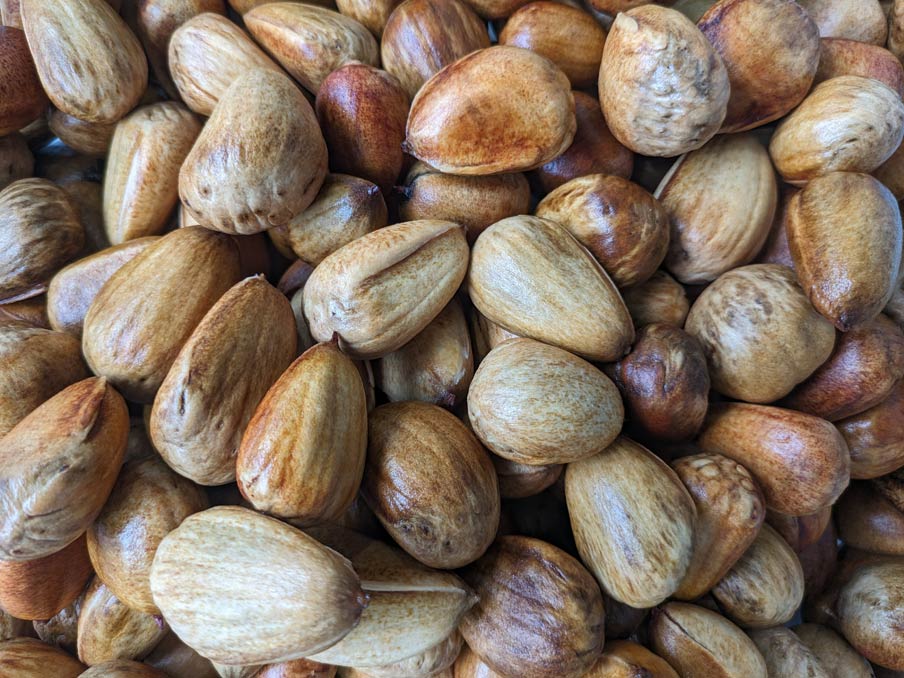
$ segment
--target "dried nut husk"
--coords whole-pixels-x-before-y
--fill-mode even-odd
[[[783,402],[784,406],[806,412],[834,422],[861,413],[885,400],[899,379],[904,376],[904,332],[887,316],[880,314],[875,318],[854,328],[839,337],[832,355],[805,381],[798,386]]]
[[[458,0],[405,0],[390,14],[384,29],[381,42],[381,59],[384,68],[397,78],[409,96],[413,98],[426,81],[442,69],[475,50],[490,47],[490,41],[486,26],[467,4]]]
[[[482,175],[522,171],[538,167],[558,156],[571,145],[576,131],[575,106],[568,79],[561,70],[546,58],[525,49],[500,45],[475,52],[447,67],[424,84],[413,101],[407,123],[405,151],[440,171],[455,174]],[[499,97],[500,91],[506,91],[506,97]]]
[[[757,537],[766,515],[763,494],[748,471],[741,465],[719,454],[699,454],[678,459],[672,463],[672,467],[693,498],[697,513],[694,531],[694,545],[691,563],[686,574],[674,596],[683,600],[695,600],[713,588],[744,554]]]
[[[728,111],[720,132],[736,132],[754,128],[784,116],[802,101],[810,89],[820,58],[819,29],[804,10],[794,0],[722,0],[713,5],[700,19],[697,25],[723,59],[730,84]],[[757,49],[751,49],[751,41],[756,41]]]
[[[52,275],[80,251],[84,243],[84,231],[74,206],[63,189],[44,179],[31,178],[14,182],[0,192],[0,303],[7,303],[43,294]]]
[[[93,566],[98,576],[124,604],[137,611],[155,615],[160,613],[152,598],[150,587],[150,569],[156,549],[162,539],[188,516],[207,507],[207,498],[203,491],[190,481],[175,474],[157,456],[130,462],[124,466],[109,498],[100,514],[88,530],[88,548]]]
[[[647,281],[636,286],[622,291],[623,299],[629,311],[635,327],[639,328],[652,323],[668,324],[679,328],[684,327],[689,308],[687,295],[682,285],[664,271],[658,269]]]
[[[471,300],[478,310],[491,321],[514,333],[555,345],[590,359],[603,362],[615,360],[625,355],[634,338],[631,319],[615,285],[593,256],[564,228],[549,220],[527,216],[516,216],[499,221],[481,234],[473,248],[471,265],[468,275],[468,290]]]
[[[0,642],[29,635],[32,625],[27,621],[17,619],[13,617],[5,611],[0,610]]]
[[[836,425],[843,436],[849,448],[851,460],[851,477],[855,479],[869,479],[884,475],[904,466],[904,380],[900,380],[885,399],[877,405],[857,415],[838,421]]]
[[[559,464],[541,465],[529,465],[505,459],[494,454],[491,458],[497,474],[501,497],[505,499],[515,499],[529,497],[538,494],[552,485],[557,481],[564,471],[564,465]]]
[[[696,338],[679,328],[666,324],[655,323],[645,326],[639,331],[634,345],[630,353],[612,366],[610,374],[625,400],[626,417],[631,427],[647,438],[677,442],[692,438],[702,426],[707,411],[710,382],[705,355],[702,346]]]
[[[453,570],[472,562],[482,555],[493,540],[499,524],[500,498],[496,473],[487,453],[466,426],[451,413],[434,405],[418,402],[389,403],[376,408],[370,415],[367,464],[361,489],[365,500],[392,538],[409,554],[427,566]]]
[[[664,265],[682,284],[708,283],[727,271],[753,261],[768,237],[776,211],[778,192],[774,171],[767,152],[753,134],[721,136],[697,150],[679,159],[662,180],[655,193],[668,214],[671,224],[669,248]]]
[[[904,555],[904,547],[901,542],[904,537],[904,517],[900,477],[896,473],[870,482],[854,482],[848,490],[838,501],[837,521],[839,535],[847,546],[874,553],[893,555]]]
[[[16,323],[0,327],[0,362],[3,366],[0,376],[0,438],[7,434],[12,428],[45,401],[66,387],[88,376],[88,372],[82,359],[78,340],[67,334],[29,326],[22,323]]]
[[[595,665],[583,678],[636,678],[642,676],[646,678],[678,678],[678,674],[666,661],[636,642],[622,640],[606,641],[603,654]]]
[[[376,364],[376,384],[391,402],[413,400],[433,403],[451,408],[464,401],[474,373],[474,364],[467,322],[460,302],[453,299],[425,329],[403,347],[383,357]]]
[[[0,502],[4,507],[0,528],[0,554],[3,560],[32,560],[53,554],[75,541],[98,515],[113,486],[122,462],[129,426],[126,404],[120,395],[102,378],[90,378],[75,383],[55,395],[28,415],[0,440]]]
[[[230,234],[247,235],[288,224],[314,201],[327,173],[327,150],[311,107],[301,92],[284,74],[258,69],[238,77],[224,94],[181,167],[179,174],[179,196],[185,206],[202,225]]]
[[[110,145],[117,123],[100,123],[86,122],[56,109],[52,109],[48,117],[48,125],[52,133],[59,137],[61,141],[74,150],[82,154],[99,157],[106,155]]]
[[[904,670],[904,640],[898,630],[904,622],[904,564],[898,561],[887,561],[858,568],[842,590],[837,603],[837,611],[840,629],[847,640],[859,653],[874,663],[893,670]]]
[[[145,663],[159,669],[172,678],[218,678],[218,674],[210,661],[204,658],[180,640],[171,630],[144,659]],[[333,678],[329,675],[324,678]],[[316,676],[312,678],[322,678]]]
[[[162,237],[118,270],[101,289],[90,306],[84,320],[82,346],[87,362],[94,372],[104,375],[132,401],[150,403],[181,349],[205,314],[239,277],[239,257],[236,245],[229,236],[196,226],[175,230]],[[176,297],[181,303],[172,304]]]
[[[517,335],[490,321],[471,305],[468,309],[469,315],[469,321],[475,354],[475,360],[478,365],[491,350],[506,340],[519,337]]]
[[[0,605],[5,612],[20,619],[33,620],[48,619],[75,601],[81,593],[92,573],[84,536],[57,552],[38,559],[26,561],[0,561]]]
[[[720,615],[703,607],[679,602],[670,602],[655,611],[649,628],[650,644],[654,652],[663,657],[676,669],[683,678],[767,678],[768,674],[765,661],[753,641],[736,626]]]
[[[168,632],[166,625],[159,619],[150,614],[138,611],[126,606],[99,578],[95,578],[84,594],[78,619],[77,651],[79,659],[90,666],[117,659],[134,659],[145,656]]]
[[[206,11],[184,22],[171,36],[168,49],[168,62],[171,75],[182,99],[191,110],[202,115],[210,116],[219,100],[235,80],[252,70],[264,69],[282,73],[281,69],[255,44],[243,30],[224,16]]]
[[[826,669],[830,678],[873,678],[874,675],[868,661],[860,655],[837,633],[831,629],[820,624],[807,623],[796,626],[792,630],[816,657]]]
[[[151,572],[151,587],[154,599],[170,626],[188,644],[210,660],[233,665],[248,665],[282,661],[308,655],[334,645],[355,627],[368,600],[351,565],[346,559],[293,527],[243,508],[222,505],[190,516],[160,543]]]
[[[607,125],[598,100],[584,92],[572,91],[575,104],[576,132],[571,146],[558,156],[532,172],[531,178],[541,196],[578,177],[591,174],[615,175],[625,178],[630,177],[634,166],[634,154],[614,137]]]
[[[830,37],[845,38],[880,45],[886,43],[887,29],[885,13],[878,0],[798,0],[800,4],[818,26],[821,37]]]
[[[703,450],[721,454],[735,460],[749,470],[762,489],[768,507],[781,513],[798,516],[812,514],[834,503],[849,483],[850,459],[846,444],[837,429],[828,422],[811,415],[776,407],[738,403],[710,404],[707,421],[698,443]]]
[[[366,398],[361,377],[354,363],[339,350],[335,343],[321,343],[307,350],[280,376],[260,401],[244,432],[236,461],[236,473],[239,489],[257,510],[288,519],[301,526],[337,519],[352,503],[358,491],[364,470],[367,441],[367,415]]]
[[[496,454],[512,461],[534,465],[544,465],[566,463],[593,456],[604,450],[618,436],[624,417],[624,409],[617,388],[608,377],[590,363],[561,349],[526,338],[517,338],[505,342],[494,349],[483,359],[475,374],[467,398],[470,423],[478,437]],[[544,397],[538,400],[537,394],[542,392]]]
[[[463,641],[459,631],[455,631],[439,643],[419,653],[395,663],[381,666],[367,667],[366,672],[368,678],[434,678],[437,673],[447,670],[453,665],[462,648]]]
[[[66,332],[77,338],[81,337],[85,316],[93,301],[105,283],[123,266],[159,239],[155,237],[144,237],[110,247],[78,260],[61,269],[51,280],[47,290],[47,313],[51,327],[61,332]]]
[[[329,342],[337,333],[340,346],[350,356],[361,359],[377,358],[400,348],[422,331],[452,298],[464,278],[468,263],[468,250],[463,227],[452,222],[433,220],[421,220],[395,224],[359,238],[329,255],[314,271],[304,288],[304,313],[314,339]]]
[[[33,175],[34,167],[34,157],[24,136],[15,132],[0,138],[0,191],[10,184],[21,179],[29,178]]]
[[[730,570],[712,589],[713,595],[726,615],[743,628],[763,629],[789,622],[802,602],[804,591],[803,571],[797,556],[784,539],[767,523],[760,530],[752,544]]]
[[[79,678],[168,678],[166,674],[159,670],[140,662],[128,660],[112,660],[93,666],[88,670],[81,674]]]
[[[502,536],[485,556],[462,572],[462,576],[480,596],[479,602],[463,618],[460,630],[467,643],[488,666],[499,673],[524,678],[577,678],[584,675],[596,662],[603,648],[604,612],[602,596],[590,573],[574,558],[550,544],[528,537]]]
[[[832,674],[822,664],[817,657],[798,637],[795,633],[786,627],[777,626],[773,628],[766,628],[753,631],[749,634],[763,656],[770,676],[799,676],[809,678],[832,678]]]
[[[86,668],[83,664],[63,651],[32,638],[17,638],[0,643],[0,678],[47,678],[49,674],[56,678],[78,678]]]
[[[774,165],[785,181],[797,185],[804,185],[812,179],[834,172],[871,172],[885,162],[899,146],[904,135],[904,105],[899,94],[880,81],[855,75],[843,75],[818,84],[796,110],[780,123],[771,139],[769,150]]]
[[[767,511],[766,522],[777,531],[793,550],[797,553],[817,542],[826,530],[832,518],[832,507],[827,507],[813,514],[802,516],[791,516],[773,511]]]
[[[607,595],[636,608],[652,607],[675,593],[687,573],[693,551],[693,536],[696,511],[693,499],[673,470],[644,447],[621,436],[601,454],[569,464],[565,473],[565,490],[571,524],[578,550]]]
[[[103,0],[21,0],[23,26],[42,86],[53,104],[60,110],[86,122],[109,123],[119,120],[136,105],[144,93],[148,83],[148,65],[139,41],[113,8]]]
[[[791,269],[777,264],[753,264],[724,273],[697,298],[687,317],[686,330],[700,341],[707,358],[714,389],[723,395],[753,403],[770,403],[786,395],[798,384],[810,377],[831,355],[835,341],[835,332],[831,323],[818,314],[802,291]]]
[[[78,616],[80,613],[84,592],[76,600],[49,619],[41,621],[35,619],[33,626],[38,638],[49,645],[60,648],[72,655],[76,655],[77,631]],[[27,634],[20,631],[9,637],[23,636]]]
[[[675,156],[699,148],[715,135],[725,119],[729,97],[729,78],[722,59],[706,38],[689,19],[678,11],[654,5],[643,5],[618,15],[611,27],[605,44],[598,82],[602,109],[610,129],[620,142],[635,152],[650,156]]]
[[[148,424],[149,434],[161,456],[176,472],[202,485],[217,485],[234,481],[236,459],[243,434],[259,403],[296,355],[296,327],[289,301],[261,277],[251,277],[239,282],[224,294],[202,319],[180,351],[155,397]]]
[[[536,207],[536,215],[564,226],[600,263],[616,285],[622,288],[644,283],[656,271],[665,258],[669,243],[669,216],[659,201],[638,185],[621,177],[601,174],[593,174],[571,180],[548,194]]]
[[[377,39],[381,37],[389,17],[395,8],[400,4],[401,0],[336,0],[336,6],[341,13],[358,21],[374,34]]]
[[[178,186],[179,170],[201,130],[201,125],[196,116],[181,104],[174,102],[162,102],[139,108],[117,124],[107,160],[104,176],[103,210],[105,230],[110,242],[114,245],[140,237],[160,234],[166,227],[171,213],[178,201]]]
[[[0,84],[0,137],[14,133],[40,117],[43,113],[48,101],[38,76],[25,34],[22,30],[11,25],[4,19],[0,28],[0,70],[3,74]]]
[[[438,219],[449,220],[466,227],[469,242],[473,243],[484,230],[494,223],[504,218],[527,213],[530,207],[530,187],[523,173],[514,173],[486,176],[463,176],[441,173],[422,162],[416,162],[409,171],[400,190],[401,196],[399,215],[404,220],[427,219]]]
[[[368,668],[382,666],[407,659],[432,648],[452,634],[458,626],[462,616],[476,601],[476,597],[469,587],[452,573],[429,569],[398,549],[348,530],[319,528],[311,533],[350,559],[361,578],[363,588],[370,600],[357,627],[332,648],[310,657],[318,662]]]
[[[808,297],[819,312],[834,323],[842,331],[846,331],[875,317],[885,307],[897,285],[901,264],[902,235],[901,214],[893,195],[875,178],[862,174],[838,172],[813,180],[791,199],[787,229],[789,245],[798,278]]]
[[[328,74],[317,92],[316,113],[329,150],[331,170],[357,176],[372,182],[387,193],[399,178],[404,162],[402,147],[409,108],[409,98],[395,77],[385,71],[364,63],[351,63]]]
[[[832,78],[845,75],[853,75],[872,78],[884,83],[897,92],[899,96],[904,96],[904,68],[896,56],[883,47],[858,41],[841,38],[823,38],[819,41],[821,46],[819,65],[814,82],[818,83]]]
[[[509,17],[499,35],[499,44],[528,49],[548,58],[562,70],[575,88],[591,88],[598,77],[606,35],[605,30],[592,15],[581,9],[549,0],[540,0],[523,6]]]

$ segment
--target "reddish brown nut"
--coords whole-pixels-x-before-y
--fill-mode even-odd
[[[818,26],[821,37],[832,37],[845,38],[880,45],[886,43],[887,29],[885,13],[878,0],[800,0],[799,3]]]
[[[800,190],[787,184],[781,184],[775,217],[766,241],[756,258],[755,263],[769,263],[780,264],[794,270],[793,258],[791,257],[787,234],[788,210],[791,198]]]
[[[827,507],[813,514],[802,516],[791,516],[768,510],[766,522],[778,532],[794,551],[798,552],[816,543],[825,532],[832,518],[832,512],[831,507]]]
[[[904,380],[900,380],[892,389],[890,393],[882,402],[859,414],[842,420],[836,424],[848,444],[851,458],[851,477],[857,479],[869,479],[884,475],[904,466]]]
[[[401,0],[336,0],[336,6],[341,13],[358,21],[367,28],[379,39],[392,12],[400,4]]]
[[[894,54],[882,47],[864,42],[840,38],[821,38],[820,43],[820,51],[819,64],[814,82],[816,84],[835,77],[846,75],[854,75],[873,78],[884,83],[896,91],[899,96],[904,96],[904,67]]]
[[[536,495],[556,483],[564,470],[564,465],[558,464],[540,466],[523,464],[500,457],[496,455],[490,455],[496,471],[502,499],[516,499]]]
[[[41,85],[24,32],[18,28],[7,25],[0,27],[0,86],[0,137],[16,132],[41,116],[48,103],[48,99]]]
[[[873,553],[902,556],[904,552],[904,494],[902,490],[902,480],[894,474],[871,481],[858,481],[853,484],[838,501],[837,519],[839,536],[848,546]]]

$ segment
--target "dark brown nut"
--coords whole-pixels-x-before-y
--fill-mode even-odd
[[[803,516],[791,516],[771,511],[767,511],[766,522],[777,531],[793,550],[797,553],[818,541],[828,527],[832,517],[831,507],[826,507],[812,514]]]
[[[46,308],[46,294],[16,302],[0,304],[0,327],[23,324],[30,327],[46,329],[50,329]]]
[[[107,154],[117,123],[95,123],[83,121],[54,108],[49,115],[48,123],[51,131],[65,144],[79,153],[91,156],[101,157]]]
[[[572,180],[549,193],[537,207],[535,215],[556,222],[565,227],[576,239],[590,251],[620,288],[641,284],[651,277],[665,258],[669,243],[669,217],[658,200],[636,184],[620,177],[594,174]]]
[[[894,54],[882,47],[859,41],[840,38],[821,38],[821,43],[819,65],[814,83],[819,83],[832,78],[847,75],[853,75],[872,78],[884,83],[896,91],[899,96],[904,96],[904,67]]]
[[[452,408],[464,401],[474,373],[474,363],[467,323],[460,303],[454,298],[425,329],[403,347],[385,356],[375,363],[376,386],[393,402],[411,400],[428,402]]]
[[[46,678],[50,674],[56,678],[78,678],[86,668],[83,664],[63,651],[31,638],[17,638],[0,643],[0,678]]]
[[[465,615],[460,630],[469,646],[492,669],[504,675],[516,675],[522,678],[577,678],[585,675],[599,658],[603,644],[604,613],[602,596],[590,573],[575,559],[553,546],[539,540],[525,537],[506,536],[500,538],[485,556],[462,572],[463,579],[474,588],[480,598],[478,604]],[[553,608],[557,611],[553,616],[548,613]]]
[[[703,291],[687,315],[686,330],[699,340],[707,357],[714,390],[727,396],[754,403],[769,403],[781,398],[816,371],[830,357],[835,341],[835,331],[831,324],[816,312],[804,294],[790,269],[776,264],[754,264],[727,272]]]
[[[3,20],[4,25],[0,26],[0,71],[3,75],[0,81],[0,138],[16,132],[41,116],[48,103],[47,96],[42,87],[24,32]]]
[[[904,134],[904,105],[899,94],[889,86],[877,80],[856,75],[842,75],[818,84],[796,110],[779,124],[769,144],[769,151],[774,165],[785,181],[797,185],[805,185],[809,180],[835,172],[871,172],[884,163],[898,147]]]
[[[447,670],[453,665],[463,646],[463,640],[458,631],[454,631],[443,641],[426,650],[401,661],[389,665],[366,667],[367,678],[396,678],[400,677],[409,678],[441,678],[440,673]],[[275,675],[270,678],[281,678]]]
[[[635,678],[639,676],[646,678],[678,678],[678,674],[671,668],[667,662],[636,642],[621,640],[607,641],[602,655],[596,665],[585,674],[584,678]]]
[[[832,678],[832,673],[821,663],[817,657],[798,637],[794,632],[782,626],[751,631],[750,636],[763,656],[770,676],[797,676],[811,678]]]
[[[808,297],[819,312],[834,323],[842,332],[875,318],[892,296],[900,272],[902,240],[901,214],[893,195],[878,181],[868,175],[838,172],[811,181],[806,188],[793,197],[789,206],[788,241],[798,278]]]
[[[47,292],[47,313],[50,325],[56,330],[70,333],[77,338],[81,337],[85,315],[102,287],[119,269],[157,241],[158,237],[147,237],[128,241],[118,245],[106,248],[94,254],[78,260],[61,269],[51,280]]]
[[[45,179],[24,179],[10,184],[0,192],[0,303],[7,303],[43,294],[52,275],[80,251],[84,243],[84,231],[75,208],[63,190]]]
[[[77,650],[79,659],[89,665],[120,659],[133,659],[144,656],[167,634],[168,628],[159,617],[132,609],[119,600],[108,587],[96,576],[84,594],[78,620]]]
[[[879,166],[872,174],[883,183],[893,194],[897,200],[904,199],[904,144],[902,144],[889,158],[886,162]]]
[[[617,638],[621,639],[630,638],[640,627],[647,617],[649,610],[634,608],[618,601],[604,594],[604,605],[606,609],[606,638],[610,640]],[[553,487],[558,488],[562,482]]]
[[[260,5],[243,15],[245,25],[256,41],[311,93],[317,94],[322,84],[330,73],[352,62],[375,66],[379,63],[379,48],[372,34],[360,23],[335,11],[307,3],[283,2]]]
[[[359,372],[351,360],[340,352],[335,343],[324,343],[307,350],[278,378],[257,406],[244,432],[235,462],[239,489],[257,510],[288,519],[301,526],[337,519],[351,505],[358,491],[364,469],[367,440],[367,413],[365,392]],[[269,350],[269,342],[261,341],[261,350]]]
[[[502,499],[513,499],[529,497],[538,494],[555,483],[564,471],[564,465],[556,464],[540,466],[523,464],[505,459],[493,454],[491,458],[496,471]]]
[[[532,172],[531,179],[541,196],[578,177],[591,174],[604,174],[630,178],[634,163],[634,153],[617,140],[609,129],[602,113],[599,101],[586,93],[574,91],[575,113],[577,127],[573,142],[564,152]]]
[[[4,560],[32,560],[53,554],[76,540],[98,515],[111,491],[123,460],[129,425],[126,404],[120,395],[102,378],[90,378],[75,383],[49,399],[21,421],[0,440],[0,500],[6,508],[0,522],[0,554]]]
[[[401,200],[399,207],[400,217],[405,220],[428,219],[439,219],[452,221],[466,227],[468,240],[473,243],[484,230],[497,221],[512,216],[528,213],[530,206],[530,186],[522,173],[514,173],[486,176],[461,176],[441,173],[422,162],[416,162],[411,168],[400,190]]]
[[[49,645],[58,647],[72,655],[76,655],[77,631],[77,624],[83,598],[83,593],[71,604],[49,619],[41,621],[35,620],[32,625],[39,638]],[[28,634],[19,632],[14,636],[23,636]]]
[[[702,607],[678,602],[670,602],[655,611],[649,629],[651,649],[670,663],[683,678],[768,678],[766,662],[754,643],[736,626],[720,615]]]
[[[230,236],[195,226],[176,230],[162,237],[114,273],[95,298],[84,319],[82,346],[88,364],[94,372],[105,376],[132,401],[150,403],[182,348],[195,328],[215,302],[236,282],[240,274],[238,249]],[[178,296],[180,303],[174,307],[172,300]]]
[[[110,246],[103,225],[102,202],[102,186],[98,181],[75,179],[67,177],[58,180],[75,207],[85,231],[85,253],[97,252]]]
[[[381,44],[382,67],[397,78],[410,97],[414,98],[425,82],[440,70],[473,51],[491,46],[486,26],[468,5],[458,0],[405,0],[390,15],[383,32]]]
[[[630,353],[612,366],[612,376],[625,401],[626,416],[631,426],[646,438],[678,442],[692,438],[702,426],[707,411],[710,380],[704,352],[699,341],[681,329],[667,324],[654,323],[645,326],[640,330]]]
[[[809,90],[816,72],[820,53],[819,33],[817,27],[804,10],[793,0],[722,0],[713,5],[700,19],[697,25],[723,59],[730,83],[730,99],[721,132],[736,132],[753,128],[783,117],[803,100]],[[750,49],[751,41],[755,41],[758,49]]]
[[[857,652],[876,664],[895,670],[904,670],[904,639],[898,630],[904,623],[904,565],[900,562],[886,562],[860,567],[842,590],[837,605],[838,616],[841,631]]]
[[[607,33],[592,15],[581,9],[549,0],[538,0],[521,7],[509,17],[499,36],[499,44],[528,49],[548,58],[560,68],[570,80],[574,88],[587,88],[596,83]]]
[[[652,323],[668,324],[680,328],[684,326],[689,307],[687,295],[683,287],[666,272],[661,270],[655,272],[647,281],[622,292],[623,298],[637,329]]]
[[[676,591],[687,572],[693,549],[693,528],[696,516],[694,502],[675,472],[645,448],[626,438],[619,438],[601,454],[569,464],[565,474],[565,491],[571,523],[579,553],[607,594],[619,601],[638,608],[651,607],[660,603]]]
[[[904,379],[895,385],[890,393],[882,402],[859,414],[839,421],[836,425],[844,437],[850,451],[851,461],[851,477],[857,479],[869,479],[884,475],[904,466]]]
[[[616,438],[622,426],[624,410],[618,390],[609,378],[593,365],[563,350],[526,338],[518,338],[502,343],[484,358],[475,374],[467,398],[470,423],[478,437],[496,454],[512,461],[534,465],[567,463],[599,454]],[[544,393],[544,398],[537,400],[538,392]]]
[[[568,80],[562,71],[545,57],[520,48],[498,45],[465,56],[430,79],[420,90],[412,102],[406,130],[405,151],[440,171],[454,174],[481,175],[523,171],[541,166],[559,155],[571,145],[576,131],[573,98]],[[498,97],[499,91],[506,91],[507,97]],[[468,97],[461,97],[462,91],[468,91]]]
[[[20,323],[14,323],[0,328],[0,362],[3,366],[0,376],[0,438],[7,434],[11,429],[35,409],[51,397],[68,386],[88,376],[88,372],[80,354],[80,347],[77,339],[67,334],[30,326]]]
[[[201,130],[201,124],[196,116],[181,104],[173,102],[162,102],[139,108],[117,124],[105,166],[103,203],[104,225],[109,240],[113,245],[144,236],[158,235],[165,230],[171,214],[179,199],[179,170]]]
[[[774,172],[767,152],[753,134],[720,136],[700,149],[680,158],[659,185],[655,193],[668,214],[671,224],[671,232],[665,266],[680,282],[687,284],[710,282],[723,273],[753,260],[764,244],[775,216],[778,194]]]
[[[742,628],[765,629],[790,621],[802,602],[804,591],[803,571],[797,556],[784,539],[770,525],[763,525],[754,541],[737,562],[713,588],[712,592],[725,614]]]
[[[694,531],[694,547],[690,566],[674,597],[693,601],[711,590],[735,564],[753,542],[762,526],[765,515],[764,499],[761,491],[747,470],[739,464],[719,454],[700,454],[681,458],[672,463],[673,468],[694,499],[697,515]]]
[[[819,624],[805,623],[797,626],[792,629],[826,669],[830,678],[875,678],[868,661],[854,650],[838,633],[827,627]]]
[[[0,605],[6,613],[25,620],[41,620],[50,618],[75,601],[82,592],[92,573],[91,563],[88,557],[85,537],[81,536],[63,549],[45,557],[26,561],[0,561]]]
[[[188,516],[208,507],[205,493],[190,481],[177,475],[157,457],[133,461],[125,465],[102,511],[88,531],[88,548],[93,566],[98,576],[124,604],[133,609],[149,614],[159,615],[160,611],[154,603],[150,589],[150,570],[155,551],[164,537]]]
[[[255,69],[265,69],[282,73],[281,69],[253,42],[243,30],[224,16],[206,12],[185,21],[171,36],[168,49],[168,62],[171,75],[182,99],[191,110],[202,115],[210,116],[220,98],[237,78]]]
[[[210,661],[204,658],[180,640],[171,630],[144,660],[147,664],[159,669],[173,678],[219,678],[219,675]]]
[[[388,403],[377,408],[370,415],[367,463],[362,492],[369,506],[392,537],[409,554],[430,567],[452,569],[471,563],[485,552],[495,536],[499,524],[500,500],[496,474],[488,455],[471,432],[453,414],[426,402]]]
[[[331,171],[349,174],[371,181],[387,193],[398,179],[404,163],[402,147],[409,108],[409,98],[397,79],[385,71],[363,63],[351,63],[334,71],[325,78],[317,93],[316,113],[327,144]]]
[[[830,37],[845,38],[880,45],[886,42],[887,29],[885,13],[878,0],[800,0],[799,4],[806,10],[818,27],[821,37]]]
[[[49,98],[57,108],[81,120],[96,123],[111,123],[121,118],[136,105],[144,93],[148,83],[148,65],[139,41],[114,9],[101,0],[63,0],[49,4],[43,0],[22,0],[23,26],[41,83]]]
[[[755,263],[767,263],[780,264],[794,270],[794,263],[790,253],[787,234],[788,210],[791,199],[799,190],[786,184],[781,184],[775,217],[766,241],[756,258]]]
[[[378,39],[381,37],[389,17],[402,0],[336,0],[336,5],[341,13],[358,21],[374,34]]]
[[[733,459],[748,469],[763,491],[767,506],[779,512],[797,516],[812,514],[834,503],[848,485],[850,461],[847,446],[835,427],[826,421],[810,415],[780,408],[740,403],[710,404],[707,422],[698,442],[703,450],[718,453]]]
[[[419,220],[396,224],[360,237],[331,254],[319,264],[304,287],[304,314],[314,338],[319,341],[331,341],[337,335],[341,349],[354,358],[367,359],[380,357],[400,348],[422,331],[451,300],[466,275],[468,263],[468,249],[463,227],[452,222],[433,220]]]
[[[837,522],[839,536],[848,546],[873,553],[904,556],[904,504],[901,500],[901,481],[894,474],[871,481],[858,481],[853,484],[838,501]]]
[[[816,600],[825,590],[837,567],[840,548],[834,524],[830,521],[825,531],[816,543],[802,549],[798,554],[804,574],[805,582],[805,601],[807,608],[808,620],[812,611],[812,601]]]
[[[468,274],[468,290],[471,300],[478,310],[491,321],[516,334],[552,344],[593,360],[612,361],[625,355],[634,338],[631,318],[614,284],[596,260],[566,229],[551,221],[536,217],[516,216],[498,222],[482,233],[473,247],[471,264]]]
[[[34,170],[34,157],[31,152],[24,136],[18,133],[12,133],[0,138],[0,191],[15,181],[31,177]]]
[[[503,19],[509,16],[531,0],[466,0],[466,4],[468,5],[483,18],[490,20]]]
[[[88,670],[81,674],[80,678],[167,678],[166,674],[159,670],[140,662],[128,660],[114,660],[95,665]]]
[[[604,50],[599,78],[600,101],[608,126],[618,140],[633,151],[651,156],[675,156],[701,147],[719,130],[725,118],[729,96],[729,79],[722,59],[692,22],[678,11],[654,5],[644,5],[618,15],[611,27]]]
[[[216,485],[234,481],[236,457],[243,434],[259,403],[296,355],[296,327],[289,301],[260,277],[245,278],[225,293],[202,319],[180,351],[156,395],[148,422],[148,429],[155,447],[166,462],[178,473],[203,485]],[[237,369],[238,365],[254,366],[247,370]]]

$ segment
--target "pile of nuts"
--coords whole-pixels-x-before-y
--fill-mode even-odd
[[[904,670],[904,238],[898,199],[904,199],[904,0],[308,0],[0,0],[0,678],[901,678]]]

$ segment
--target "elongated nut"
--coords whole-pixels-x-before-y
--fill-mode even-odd
[[[584,678],[634,678],[641,675],[647,678],[678,678],[678,674],[665,660],[654,654],[638,643],[622,640],[615,640],[606,642],[603,653],[596,665],[586,674]]]
[[[765,659],[770,676],[806,676],[810,678],[832,678],[828,667],[823,666],[817,657],[798,637],[794,632],[787,628],[780,626],[772,628],[761,629],[752,631],[750,635]]]
[[[796,626],[792,629],[829,672],[833,678],[844,676],[851,678],[870,678],[874,675],[868,661],[854,650],[838,633],[827,627],[819,624],[806,623]]]
[[[86,668],[83,664],[62,650],[45,644],[33,638],[17,638],[0,643],[0,675],[18,678],[45,678],[49,674],[59,678],[78,678]]]

